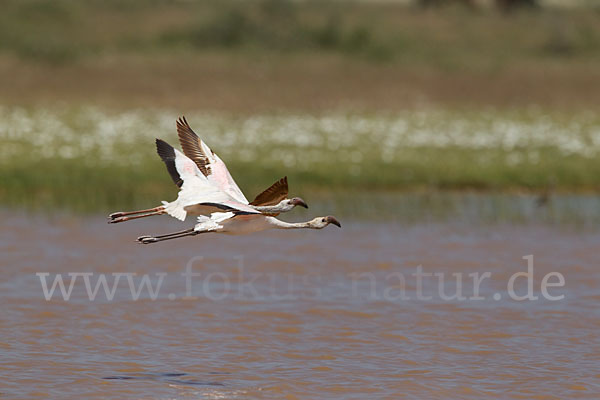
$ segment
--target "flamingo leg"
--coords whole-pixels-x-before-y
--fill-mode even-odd
[[[149,213],[143,216],[155,215],[159,215],[157,213],[161,214],[164,213],[164,206],[159,206],[154,208],[134,211],[124,212],[116,212],[109,215],[108,218],[112,220],[108,223],[122,222],[128,220],[128,219],[121,219],[124,217],[137,214]],[[130,217],[129,219],[133,219]]]
[[[164,209],[160,208],[162,209],[156,211],[144,214],[139,215],[125,216],[115,217],[111,219],[111,220],[107,222],[111,224],[123,222],[135,219],[142,218],[150,216],[165,214],[165,213]],[[127,215],[135,214],[135,212],[131,212]]]
[[[211,231],[194,231],[193,229],[190,231],[176,232],[171,234],[167,234],[158,236],[142,236],[138,238],[138,241],[143,244],[147,244],[154,243],[162,241],[174,239],[190,236],[194,236],[202,233],[206,233]]]
[[[151,238],[162,238],[170,236],[185,234],[190,233],[194,231],[194,228],[184,230],[160,235],[144,235],[137,238],[137,241],[141,241],[140,242],[144,239]]]

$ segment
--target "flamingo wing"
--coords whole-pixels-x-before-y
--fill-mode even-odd
[[[287,175],[285,177],[275,182],[275,183],[258,195],[256,197],[250,204],[256,206],[268,206],[277,204],[288,196],[288,188]]]
[[[183,180],[179,174],[176,167],[176,155],[173,147],[164,141],[160,139],[156,139],[156,144],[157,152],[160,157],[165,164],[168,171],[174,183],[180,188],[183,184]]]
[[[230,174],[225,164],[198,136],[189,125],[184,116],[177,120],[177,129],[179,140],[185,155],[191,159],[197,166],[202,175],[221,189],[235,200],[244,204],[248,204],[248,201]]]
[[[238,214],[254,214],[259,212],[255,210],[246,203],[242,203],[223,190],[208,179],[201,171],[197,164],[185,155],[160,139],[156,139],[157,152],[165,164],[173,180],[180,188],[177,202],[186,211],[194,211],[198,214],[209,214],[213,212],[221,212],[226,211]]]

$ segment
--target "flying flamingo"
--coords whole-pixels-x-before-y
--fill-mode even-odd
[[[322,229],[330,224],[341,227],[340,223],[334,216],[318,217],[306,222],[294,223],[288,223],[271,216],[255,213],[250,214],[230,212],[218,212],[211,214],[211,217],[202,216],[198,217],[198,223],[192,228],[177,232],[152,236],[148,235],[138,237],[138,242],[145,244],[149,244],[172,239],[212,232],[236,235],[247,234],[272,229]]]
[[[307,207],[305,202],[299,198],[287,199],[287,178],[282,179],[257,196],[253,202],[249,203],[231,176],[222,160],[192,131],[184,117],[177,120],[178,133],[184,154],[160,139],[156,139],[157,150],[173,180],[180,189],[177,200],[170,202],[163,202],[162,206],[147,210],[114,213],[109,216],[112,223],[166,213],[183,221],[188,214],[199,215],[198,222],[194,228],[172,233],[154,236],[142,236],[137,239],[141,243],[146,244],[209,232],[232,234],[244,234],[271,229],[321,229],[331,224],[341,227],[339,222],[334,216],[318,217],[306,222],[296,223],[288,223],[275,218],[278,213],[288,211],[297,205]]]
[[[191,128],[184,117],[177,119],[177,130],[180,143],[184,153],[177,150],[161,139],[156,139],[157,152],[164,163],[173,181],[180,189],[178,197],[174,202],[163,202],[163,205],[149,209],[127,212],[117,212],[109,215],[109,223],[117,223],[150,216],[168,214],[180,220],[184,220],[188,214],[198,216],[220,211],[233,211],[237,214],[262,214],[272,216],[292,210],[296,206],[309,207],[299,196],[288,200],[288,188],[287,177],[280,179],[256,197],[252,202],[248,201],[231,176],[225,164],[196,134]]]

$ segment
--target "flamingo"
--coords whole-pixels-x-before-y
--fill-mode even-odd
[[[289,211],[298,206],[309,208],[304,200],[298,197],[288,199],[288,186],[287,177],[282,178],[258,195],[253,201],[249,202],[231,176],[225,164],[196,134],[189,125],[185,117],[180,117],[176,123],[179,140],[182,147],[183,153],[175,149],[166,142],[160,139],[156,139],[157,152],[164,163],[173,181],[180,189],[178,197],[174,202],[165,202],[160,206],[148,209],[128,212],[116,212],[109,215],[109,223],[117,223],[150,216],[166,214],[183,221],[188,214],[198,216],[220,211],[233,211],[237,214],[262,214],[270,216],[276,216],[280,213]]]
[[[138,237],[137,241],[142,244],[148,244],[211,232],[233,235],[239,235],[262,231],[270,229],[322,229],[331,224],[335,225],[341,228],[340,222],[333,216],[317,217],[309,221],[297,223],[290,223],[282,221],[274,217],[258,213],[249,214],[230,212],[213,212],[210,217],[202,216],[198,217],[198,223],[192,228],[181,231],[165,234],[152,236],[148,235]]]

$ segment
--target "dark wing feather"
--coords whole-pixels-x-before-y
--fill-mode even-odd
[[[180,143],[184,154],[189,158],[193,160],[205,177],[211,174],[210,162],[207,156],[204,152],[200,143],[200,139],[194,131],[190,127],[185,117],[182,117],[177,120],[177,130]]]
[[[266,206],[275,205],[279,203],[283,199],[287,198],[288,192],[288,187],[287,176],[276,182],[267,189],[258,195],[256,197],[250,204],[256,206]]]
[[[178,187],[182,186],[183,182],[176,168],[175,159],[176,155],[175,154],[174,148],[164,141],[157,138],[156,143],[157,152],[160,157],[165,164],[168,171],[173,181]]]

